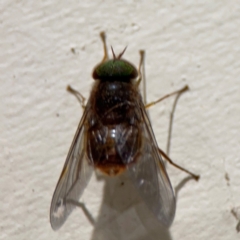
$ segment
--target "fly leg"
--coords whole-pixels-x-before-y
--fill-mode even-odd
[[[148,108],[154,105],[167,98],[174,95],[179,95],[179,96],[184,92],[188,90],[189,90],[189,88],[187,84],[186,86],[185,86],[181,89],[173,92],[164,96],[160,98],[155,101],[149,103],[145,105],[145,108]]]
[[[171,96],[176,95],[177,95],[175,99],[171,113],[170,120],[168,135],[167,148],[167,154],[164,152],[159,148],[158,149],[159,152],[164,158],[166,160],[172,165],[181,170],[187,173],[197,181],[199,180],[200,176],[195,174],[184,168],[173,162],[168,155],[169,155],[170,149],[170,143],[172,131],[173,119],[176,106],[178,100],[181,94],[190,89],[188,88],[190,87],[186,86],[181,89],[177,91],[173,92],[162,97],[157,100],[145,105],[145,108],[148,108]]]
[[[163,152],[159,147],[158,150],[161,155],[166,160],[172,165],[177,168],[187,173],[193,178],[197,181],[199,180],[200,176],[201,175],[197,175],[182,167],[175,163],[169,158],[167,154]]]
[[[67,91],[68,91],[76,97],[80,103],[83,109],[85,109],[85,100],[86,100],[81,93],[74,89],[69,85],[67,87]],[[102,59],[101,63],[106,62],[104,61],[108,60],[107,46],[106,41],[106,36],[105,32],[100,32],[100,37],[102,41],[103,45],[104,53],[103,59]]]
[[[140,60],[138,72],[139,74],[139,79],[137,80],[137,84],[139,84],[143,79],[143,99],[145,106],[146,109],[155,105],[165,99],[174,95],[176,95],[176,96],[171,113],[169,127],[167,145],[167,154],[164,152],[159,148],[158,149],[159,153],[172,165],[181,170],[187,173],[193,178],[197,181],[199,180],[200,176],[193,173],[175,163],[168,157],[170,150],[170,142],[172,133],[172,129],[174,114],[176,108],[177,102],[182,93],[183,93],[189,90],[189,89],[188,85],[187,85],[180,89],[164,96],[160,98],[155,101],[146,104],[146,82],[144,65],[145,53],[142,49],[140,52]]]
[[[138,87],[143,79],[143,101],[145,105],[146,103],[146,84],[145,77],[144,73],[145,75],[144,66],[145,52],[144,50],[140,50],[139,52],[140,54],[140,58],[138,70],[138,77],[136,83]]]
[[[177,103],[178,100],[182,93],[190,89],[189,88],[187,85],[181,89],[166,95],[162,97],[157,100],[145,105],[145,108],[148,108],[171,96],[176,95],[177,95],[175,99],[171,113],[169,127],[168,133],[167,148],[167,154],[164,152],[159,148],[158,149],[159,152],[164,158],[166,160],[172,165],[181,170],[187,173],[197,181],[199,180],[200,176],[195,174],[184,168],[175,163],[168,157],[170,150],[170,146],[172,131],[173,122],[174,114]]]
[[[145,105],[145,108],[148,108],[169,97],[175,95],[177,95],[177,98],[184,92],[188,90],[190,90],[189,89],[188,85],[184,86],[182,89],[175,91],[160,98],[155,101],[151,102],[147,104],[145,103],[147,102],[146,97],[147,99],[146,92],[146,85],[145,70],[144,66],[145,56],[145,52],[144,50],[140,50],[139,52],[140,54],[140,58],[138,70],[138,78],[136,82],[137,86],[138,85],[142,82],[143,82],[143,101]]]
[[[108,60],[109,59],[107,49],[106,39],[106,35],[104,31],[102,32],[100,32],[100,37],[102,41],[103,45],[104,52],[104,56],[101,62],[102,63]]]
[[[85,100],[86,100],[81,93],[74,89],[69,85],[67,87],[67,91],[74,95],[78,100],[80,103],[83,109],[84,110],[86,106],[85,105]]]

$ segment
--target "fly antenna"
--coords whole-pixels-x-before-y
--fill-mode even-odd
[[[114,61],[116,59],[116,55],[115,55],[112,45],[111,48],[113,56]]]
[[[122,52],[118,55],[117,59],[121,59],[121,58],[125,52],[127,48],[127,45]]]

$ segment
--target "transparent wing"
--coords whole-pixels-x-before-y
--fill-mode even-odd
[[[89,162],[87,158],[84,143],[84,123],[87,116],[88,109],[86,109],[80,122],[71,146],[60,177],[58,182],[52,199],[50,211],[50,222],[53,229],[56,230],[61,227],[71,213],[75,206],[72,202],[78,201],[82,194],[89,181],[91,174],[93,170],[93,166]]]
[[[161,222],[168,227],[170,226],[174,218],[176,205],[174,193],[169,179],[165,169],[163,161],[158,151],[158,147],[151,127],[150,122],[144,107],[142,101],[139,101],[139,111],[141,111],[142,123],[141,129],[142,133],[142,141],[140,153],[139,153],[135,162],[131,164],[127,165],[128,170],[130,177],[136,186],[142,198],[145,202],[148,207],[159,220]]]

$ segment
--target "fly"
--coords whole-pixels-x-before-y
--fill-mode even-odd
[[[52,200],[50,211],[50,220],[52,228],[56,230],[62,226],[76,205],[72,202],[78,202],[84,190],[88,183],[94,169],[97,169],[110,176],[115,176],[120,174],[124,171],[128,172],[130,178],[134,184],[143,200],[159,221],[166,226],[170,226],[173,220],[175,214],[176,204],[175,196],[161,156],[171,161],[158,147],[147,113],[145,108],[157,103],[155,102],[145,105],[139,90],[139,85],[141,81],[141,66],[143,62],[143,51],[142,53],[138,71],[135,66],[121,58],[125,50],[116,57],[112,48],[113,56],[112,60],[108,58],[105,35],[102,31],[100,35],[103,42],[104,50],[104,56],[102,61],[94,68],[92,76],[95,82],[92,88],[88,102],[84,106],[84,99],[82,95],[69,87],[68,90],[78,97],[84,109],[84,112],[79,124],[54,193]],[[195,175],[173,163],[171,163],[188,173],[197,180],[199,176]]]

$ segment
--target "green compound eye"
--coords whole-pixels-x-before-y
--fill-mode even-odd
[[[124,60],[120,59],[113,59],[102,63],[95,67],[95,68],[93,72],[93,77],[94,79],[105,80],[110,80],[128,81],[137,77],[138,74],[136,68],[130,63]]]

